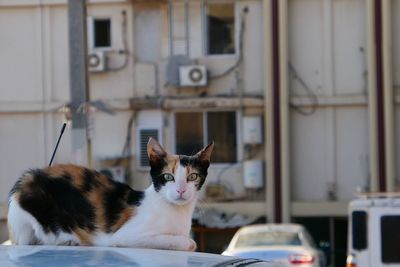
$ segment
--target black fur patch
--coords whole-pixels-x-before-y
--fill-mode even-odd
[[[50,232],[57,233],[61,230],[68,233],[77,227],[84,229],[90,232],[95,231],[95,213],[94,208],[80,191],[72,185],[70,176],[66,175],[56,178],[50,178],[47,173],[42,170],[32,170],[28,172],[32,177],[32,181],[28,181],[22,186],[20,185],[18,191],[20,191],[20,206],[34,216],[43,227],[45,232]]]
[[[99,182],[98,181],[96,178],[96,176],[100,175],[100,174],[92,170],[85,168],[84,167],[83,176],[84,181],[82,189],[85,192],[90,192],[94,187],[98,186]]]
[[[200,180],[197,186],[197,190],[200,190],[202,187],[208,174],[208,168],[210,164],[211,163],[207,160],[200,160],[198,157],[192,156],[179,155],[180,160],[180,164],[185,167],[187,166],[191,166],[198,171],[199,177],[200,175]]]
[[[164,185],[165,185],[167,181],[161,176],[163,170],[167,164],[164,159],[157,159],[159,160],[154,160],[150,161],[151,168],[150,173],[153,182],[154,188],[156,192],[159,192]]]
[[[104,204],[106,223],[107,232],[111,232],[111,228],[113,224],[117,221],[121,212],[129,206],[127,205],[131,205],[140,206],[141,202],[144,197],[144,193],[142,192],[136,191],[132,189],[127,185],[119,182],[112,181],[114,185],[112,189],[104,193]]]
[[[128,195],[127,203],[130,205],[140,206],[141,202],[144,198],[145,197],[145,193],[141,191],[139,191],[131,190],[129,194]]]

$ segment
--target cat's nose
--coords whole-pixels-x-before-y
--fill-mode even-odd
[[[186,191],[186,189],[177,189],[177,192],[181,195],[183,195]]]

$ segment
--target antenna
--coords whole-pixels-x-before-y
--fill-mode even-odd
[[[51,166],[56,153],[58,147],[62,136],[66,127],[67,123],[63,122],[65,123],[63,125],[58,139],[54,150],[50,161],[48,166],[50,167]]]

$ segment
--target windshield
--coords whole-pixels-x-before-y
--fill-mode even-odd
[[[299,237],[298,233],[290,232],[257,232],[253,233],[249,233],[240,235],[236,243],[235,247],[261,246],[268,246],[285,245],[294,246],[301,245],[301,241]]]

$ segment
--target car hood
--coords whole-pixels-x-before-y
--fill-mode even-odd
[[[123,267],[127,266],[134,267],[155,267],[160,266],[183,267],[230,266],[228,262],[237,261],[244,261],[241,259],[212,254],[189,252],[183,252],[159,250],[123,248],[99,247],[73,247],[51,246],[4,246],[0,245],[0,267],[47,267],[51,266],[64,267],[80,267],[107,266]],[[278,264],[254,261],[242,266],[261,267],[275,267],[280,265]]]
[[[243,258],[255,258],[265,260],[279,261],[279,262],[283,261],[287,261],[289,255],[300,253],[310,253],[315,256],[315,251],[310,248],[306,248],[302,246],[257,246],[255,247],[248,247],[240,248],[232,250],[228,250],[223,253],[223,255],[228,255],[235,256]]]

